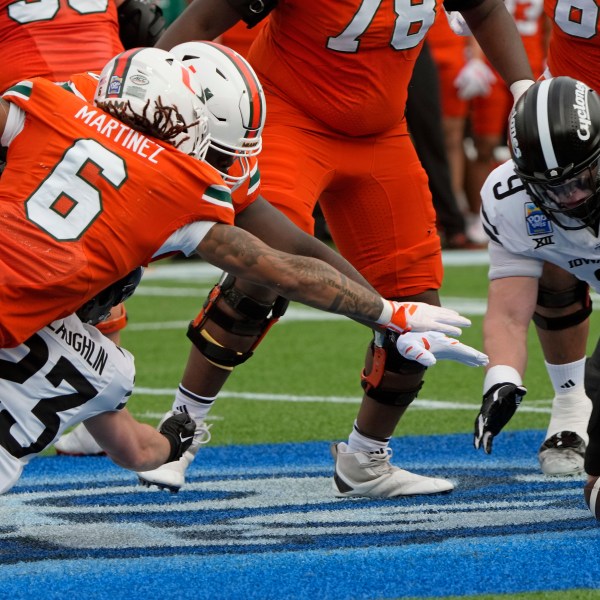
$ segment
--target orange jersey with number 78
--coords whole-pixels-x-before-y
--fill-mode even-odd
[[[373,135],[389,129],[403,119],[409,81],[426,32],[433,23],[441,4],[438,0],[424,0],[420,2],[403,2],[401,11],[393,0],[382,0],[378,2],[358,2],[354,0],[279,0],[278,6],[272,13],[251,48],[248,58],[266,88],[276,89],[297,108],[335,132],[352,136]]]

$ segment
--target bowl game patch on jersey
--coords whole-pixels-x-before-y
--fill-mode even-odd
[[[532,202],[528,202],[524,204],[525,210],[525,219],[527,227],[528,236],[547,235],[553,232],[552,224],[546,215]]]

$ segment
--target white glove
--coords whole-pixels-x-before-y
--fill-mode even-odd
[[[514,102],[513,107],[518,100],[531,86],[536,83],[532,80],[525,79],[527,80],[520,80],[513,82],[510,86],[510,90],[513,95]]]
[[[475,97],[486,96],[490,94],[492,85],[496,82],[496,78],[493,72],[485,62],[478,58],[471,58],[460,71],[453,83],[458,90],[458,97],[463,100],[469,100]]]
[[[399,336],[396,342],[397,349],[402,356],[428,367],[434,365],[438,359],[452,360],[470,366],[486,366],[489,360],[487,355],[452,338],[438,332],[431,331],[422,333],[409,332]]]
[[[384,300],[384,307],[377,323],[397,333],[405,333],[409,331],[425,332],[436,331],[457,336],[462,333],[460,327],[467,327],[471,325],[470,320],[462,316],[454,310],[419,302],[402,302]]]
[[[454,11],[447,12],[446,10],[446,14],[448,21],[450,27],[455,34],[462,36],[471,36],[472,33],[464,18],[460,12]]]

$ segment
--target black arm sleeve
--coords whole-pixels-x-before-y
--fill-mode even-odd
[[[145,0],[126,0],[118,7],[119,31],[120,39],[125,49],[141,47],[152,47],[165,30],[166,24],[161,8],[157,5]]]
[[[445,10],[449,12],[466,10],[474,8],[481,4],[485,0],[446,0],[443,2]]]
[[[277,6],[278,0],[227,0],[228,4],[238,13],[243,21],[251,28],[258,24],[261,21]]]

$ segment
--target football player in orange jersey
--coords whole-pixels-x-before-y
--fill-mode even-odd
[[[441,249],[427,180],[408,135],[404,113],[408,82],[424,37],[442,4],[436,0],[402,4],[388,0],[372,3],[349,0],[342,3],[319,0],[268,0],[258,3],[247,0],[194,0],[159,40],[159,47],[170,48],[181,42],[196,39],[213,39],[241,20],[253,27],[269,13],[269,18],[252,45],[248,58],[264,85],[269,108],[261,164],[264,196],[305,231],[313,232],[313,208],[318,199],[338,249],[379,292],[393,297],[439,303],[438,291],[442,277]],[[357,419],[348,441],[331,447],[336,461],[334,491],[337,495],[384,497],[402,494],[432,493],[440,490],[440,479],[417,478],[390,465],[388,443],[399,421],[421,387],[425,368],[419,363],[399,357],[393,341],[378,335],[368,350],[362,380],[365,393]],[[478,40],[516,97],[532,83],[532,74],[514,22],[500,0],[446,0],[447,9],[460,9]],[[444,488],[450,491],[453,483],[446,481]]]
[[[161,10],[157,5],[141,0],[48,0],[42,2],[32,2],[0,0],[0,61],[3,65],[0,75],[0,91],[22,80],[38,76],[55,81],[65,81],[71,74],[87,71],[100,71],[109,59],[126,48],[152,46],[164,29],[165,25]],[[118,343],[121,329],[125,326],[127,318],[125,308],[122,304],[113,308],[109,318],[98,325],[102,332]],[[12,60],[15,55],[19,55],[19,60]]]
[[[200,76],[206,92],[211,138],[207,161],[218,169],[232,190],[236,225],[253,233],[273,247],[291,253],[317,257],[332,265],[349,277],[371,289],[366,280],[337,253],[296,227],[281,213],[260,196],[260,178],[257,159],[262,143],[261,135],[266,113],[260,83],[250,65],[233,50],[211,42],[191,42],[175,47],[173,53]],[[252,288],[252,298],[243,292],[250,283],[228,276],[212,292],[206,307],[191,325],[188,334],[194,344],[173,408],[174,412],[188,412],[202,429],[205,442],[211,437],[204,422],[218,392],[235,366],[248,359],[268,329],[284,312],[287,302],[266,289]],[[184,482],[185,469],[200,445],[196,443],[180,461],[170,463],[163,469],[139,474],[142,481],[178,490]],[[430,352],[445,352],[443,357],[472,365],[485,364],[484,355],[450,338],[431,338]],[[75,455],[100,453],[102,449],[89,434],[84,426],[80,426],[61,438],[56,445],[64,453]],[[83,88],[87,81],[78,76],[72,79],[84,95],[90,96],[94,91]],[[429,352],[424,350],[418,360],[432,360]],[[404,348],[415,348],[407,334]],[[258,130],[252,125],[258,123]]]
[[[55,81],[66,81],[72,74],[85,71],[100,71],[110,59],[125,48],[151,46],[162,32],[165,24],[160,8],[153,4],[137,0],[48,0],[38,2],[0,0],[0,59],[3,65],[0,75],[0,90],[4,90],[15,83],[28,78],[38,76]],[[16,55],[20,60],[13,60]]]
[[[544,0],[544,10],[552,25],[547,59],[548,77],[552,76],[567,75],[581,80],[593,89],[600,92],[600,71],[598,67],[600,59],[600,7],[596,1],[584,2],[574,2],[570,0]]]
[[[142,265],[174,252],[199,253],[204,259],[230,273],[312,306],[351,317],[379,330],[428,331],[456,334],[470,322],[455,312],[422,303],[400,303],[386,300],[317,259],[295,256],[274,250],[247,232],[233,226],[232,197],[219,172],[204,161],[210,142],[204,92],[193,73],[168,52],[147,47],[122,53],[108,63],[100,76],[93,105],[86,102],[74,85],[58,86],[42,78],[23,81],[8,89],[0,100],[0,144],[8,148],[6,168],[0,182],[3,243],[0,252],[2,314],[0,318],[0,360],[4,367],[0,383],[0,491],[7,491],[18,479],[25,465],[70,426],[82,421],[116,463],[135,469],[152,468],[181,456],[194,436],[194,422],[185,415],[169,415],[158,432],[134,421],[123,409],[133,386],[133,357],[80,320],[90,301],[115,284],[132,288],[128,275]]]

